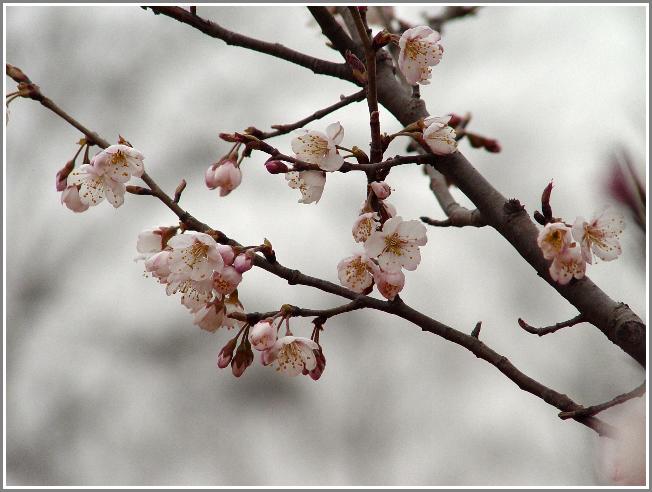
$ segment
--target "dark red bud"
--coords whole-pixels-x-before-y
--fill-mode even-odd
[[[501,151],[501,147],[498,141],[494,139],[485,139],[484,146],[485,150],[489,152],[495,153],[499,153]]]
[[[221,369],[226,368],[230,364],[233,357],[233,352],[235,349],[237,341],[237,336],[228,342],[220,351],[218,355],[217,366]]]
[[[266,169],[270,174],[274,174],[287,173],[289,170],[288,166],[284,162],[277,160],[268,160],[265,164]]]
[[[448,125],[454,128],[458,126],[463,120],[463,118],[457,114],[451,113],[450,115],[451,117],[449,121]]]
[[[219,133],[219,138],[225,141],[233,143],[241,142],[242,140],[238,138],[237,134],[222,133]]]
[[[67,162],[63,168],[57,172],[56,177],[56,190],[59,192],[64,191],[67,187],[67,178],[74,168],[74,161],[71,160]]]
[[[347,63],[351,69],[353,75],[359,83],[365,84],[368,80],[365,66],[359,58],[348,49],[345,53],[345,58]]]
[[[544,189],[542,193],[541,199],[543,216],[549,221],[552,219],[552,209],[550,203],[551,194],[553,187],[553,181],[550,182]]]
[[[385,30],[383,30],[376,34],[373,39],[372,43],[372,47],[377,50],[385,46],[391,42],[393,38],[391,33]]]

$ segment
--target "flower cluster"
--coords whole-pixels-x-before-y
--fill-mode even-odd
[[[403,33],[398,42],[400,49],[398,64],[401,71],[409,84],[413,85],[418,84],[429,84],[431,76],[431,67],[437,65],[440,61],[443,55],[444,49],[439,43],[441,37],[439,33],[427,26],[418,26],[413,28],[408,29]]]
[[[370,185],[370,200],[366,201],[353,226],[352,234],[355,241],[364,245],[364,250],[342,260],[337,267],[339,280],[342,285],[356,292],[368,294],[372,290],[374,283],[385,298],[393,300],[404,287],[405,279],[402,269],[411,271],[416,269],[421,260],[419,247],[425,245],[427,241],[425,226],[418,220],[404,221],[400,216],[396,216],[396,210],[392,205],[384,201],[391,193],[390,187],[385,182],[375,182]],[[374,211],[369,203],[375,203],[378,212]]]
[[[340,123],[336,122],[328,126],[325,133],[313,130],[302,130],[302,134],[293,138],[291,145],[296,158],[304,162],[317,165],[322,171],[314,170],[285,172],[289,187],[300,190],[302,196],[298,203],[316,203],[320,200],[326,181],[325,172],[333,172],[339,170],[344,163],[344,159],[338,152],[337,147],[343,139],[344,130]]]
[[[180,294],[181,303],[194,315],[193,322],[205,331],[214,332],[221,327],[229,329],[242,327],[244,323],[228,316],[236,312],[244,313],[244,309],[238,298],[237,288],[242,279],[242,274],[252,268],[253,252],[248,250],[238,254],[231,246],[218,244],[210,235],[202,233],[191,233],[177,234],[177,227],[150,229],[140,232],[137,243],[137,249],[145,263],[145,270],[165,286],[167,295]]]
[[[549,270],[551,277],[557,282],[562,285],[568,284],[572,278],[580,279],[584,277],[587,263],[592,264],[595,256],[604,261],[610,261],[615,259],[622,253],[618,237],[624,229],[624,221],[621,215],[609,208],[606,208],[593,217],[590,222],[583,217],[577,217],[572,226],[563,222],[550,222],[540,231],[537,241],[545,259],[553,260]]]
[[[232,153],[210,166],[205,173],[205,182],[207,187],[212,190],[218,188],[222,198],[227,195],[232,191],[239,186],[242,180],[242,172],[237,161],[237,153]]]
[[[117,144],[108,147],[93,157],[89,164],[83,164],[78,168],[74,170],[74,161],[69,162],[57,175],[56,186],[61,193],[61,202],[74,212],[83,212],[103,201],[105,197],[116,209],[124,203],[125,185],[133,176],[140,177],[144,173],[143,161],[144,157],[139,151],[127,145]]]

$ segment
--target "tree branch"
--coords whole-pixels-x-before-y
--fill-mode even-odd
[[[575,317],[569,320],[562,322],[557,323],[553,325],[540,328],[536,328],[526,323],[523,319],[519,318],[518,322],[521,327],[522,328],[529,333],[541,336],[548,334],[553,333],[561,329],[566,327],[570,327],[585,321],[583,314],[580,314]]]
[[[181,7],[153,6],[147,6],[156,14],[162,14],[195,28],[211,37],[223,40],[227,45],[239,46],[285,60],[309,69],[317,74],[326,75],[353,82],[356,82],[345,62],[340,64],[316,58],[296,51],[277,43],[271,43],[246,36],[226,29],[211,21],[202,18]]]
[[[292,317],[318,317],[324,320],[341,314],[364,308],[366,307],[360,300],[356,299],[349,303],[329,309],[319,310],[302,308],[290,305],[284,305],[282,311]],[[252,325],[264,319],[273,317],[281,311],[258,312],[253,312],[244,314],[236,312],[231,314],[230,317],[246,322]]]
[[[646,390],[646,382],[644,382],[635,389],[627,393],[622,394],[615,397],[610,401],[600,404],[573,411],[560,412],[558,416],[564,420],[571,418],[593,416],[607,409],[625,402],[631,399],[643,396]]]

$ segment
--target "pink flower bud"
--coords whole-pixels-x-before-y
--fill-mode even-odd
[[[245,371],[248,366],[253,362],[254,356],[248,341],[244,340],[237,349],[236,354],[231,363],[232,372],[235,377],[240,377]]]
[[[264,351],[270,349],[275,343],[277,339],[276,329],[272,325],[272,319],[267,319],[257,323],[249,332],[249,341],[254,348],[259,351]]]
[[[251,269],[253,265],[253,259],[254,253],[251,251],[247,251],[237,256],[233,262],[233,266],[237,272],[241,274]]]
[[[217,366],[221,369],[226,368],[230,364],[233,357],[233,352],[235,349],[237,341],[237,336],[228,342],[220,351],[218,355]]]
[[[64,191],[67,187],[67,180],[68,176],[74,168],[74,161],[71,160],[67,162],[63,168],[57,172],[56,177],[56,191],[60,192]]]
[[[386,272],[378,268],[374,272],[374,280],[380,293],[389,300],[393,300],[399,292],[403,289],[405,282],[405,277],[402,271],[392,272]]]
[[[284,162],[277,160],[268,160],[265,164],[267,171],[271,174],[276,174],[285,173],[289,172],[289,168]]]
[[[391,189],[388,184],[384,182],[372,182],[370,186],[374,193],[378,199],[383,200],[390,196],[391,192]]]
[[[232,191],[240,185],[242,178],[242,172],[233,160],[227,159],[211,165],[205,172],[205,181],[208,188],[211,189],[220,188],[220,196],[226,196]]]
[[[224,265],[231,265],[235,258],[235,253],[232,247],[226,245],[218,244],[217,248],[222,257],[223,261],[224,261]]]

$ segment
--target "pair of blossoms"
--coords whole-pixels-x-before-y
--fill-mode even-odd
[[[344,129],[338,121],[329,125],[324,132],[313,130],[304,130],[305,133],[294,138],[291,143],[293,152],[298,160],[317,165],[321,170],[295,171],[286,172],[285,177],[290,187],[299,190],[302,196],[298,201],[305,204],[316,203],[321,199],[326,182],[326,172],[337,172],[344,163],[344,159],[338,152],[338,146],[344,137]],[[430,117],[423,120],[423,128],[422,137],[434,155],[445,155],[453,153],[457,150],[457,143],[455,131],[452,127],[447,126],[452,116],[448,115],[443,117]],[[285,168],[284,164],[273,160],[266,163],[269,172],[276,173]]]
[[[61,202],[74,212],[83,212],[100,203],[105,199],[116,208],[121,206],[124,202],[125,186],[132,176],[141,177],[144,171],[143,161],[144,157],[138,150],[123,144],[116,144],[108,147],[97,154],[92,158],[89,164],[83,164],[78,168],[74,169],[74,160],[69,162],[56,174],[56,189],[61,193]]]
[[[312,340],[293,336],[289,333],[284,337],[278,338],[275,330],[272,334],[264,321],[250,329],[246,323],[232,317],[235,312],[244,315],[244,308],[238,298],[237,288],[244,273],[252,268],[255,248],[249,249],[239,253],[231,246],[218,244],[210,235],[202,233],[191,233],[177,234],[177,227],[162,227],[143,231],[138,235],[137,250],[145,261],[145,270],[165,286],[167,295],[181,293],[181,303],[194,315],[193,322],[205,331],[214,332],[223,327],[229,330],[235,328],[239,330],[238,334],[221,349],[218,356],[218,367],[224,368],[230,365],[235,376],[240,377],[253,360],[252,346],[261,352],[262,365],[274,365],[278,371],[293,375],[303,372],[318,380],[325,365],[325,359],[318,344]],[[242,340],[236,351],[237,340],[244,331]]]
[[[572,226],[559,222],[548,223],[539,234],[537,241],[545,259],[553,260],[549,272],[553,280],[562,285],[568,284],[572,278],[580,279],[584,277],[587,263],[592,264],[595,256],[604,261],[610,261],[616,259],[622,252],[618,236],[624,231],[624,221],[622,215],[609,208],[605,208],[600,212],[595,214],[589,222],[583,217],[577,217]]]
[[[340,261],[337,267],[340,283],[355,292],[367,294],[371,292],[375,283],[379,291],[387,300],[394,300],[397,294],[402,291],[405,284],[405,276],[401,269],[412,271],[417,268],[421,260],[419,247],[427,244],[426,227],[418,220],[403,221],[402,217],[396,215],[396,209],[389,203],[384,201],[391,193],[390,187],[384,182],[372,182],[370,187],[388,219],[382,225],[379,215],[365,202],[358,218],[353,225],[352,234],[355,241],[364,245],[364,250]]]

